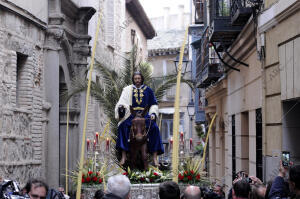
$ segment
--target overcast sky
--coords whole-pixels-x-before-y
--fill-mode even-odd
[[[148,17],[151,18],[161,16],[163,16],[163,8],[166,7],[170,7],[170,14],[174,14],[178,12],[178,5],[184,5],[185,9],[185,12],[191,12],[189,11],[190,7],[190,1],[192,0],[140,0],[141,3]]]

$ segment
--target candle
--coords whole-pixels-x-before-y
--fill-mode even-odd
[[[96,133],[96,143],[98,144],[99,137],[99,133],[97,131]]]
[[[95,152],[96,148],[96,140],[94,140],[93,143],[93,149]]]
[[[170,149],[172,149],[173,141],[172,137],[171,136],[169,143],[170,141]]]
[[[109,151],[109,146],[110,142],[109,138],[106,138],[106,151]]]
[[[180,137],[182,143],[183,141],[183,132],[180,132]]]
[[[87,151],[89,151],[90,140],[88,138],[87,141]]]
[[[192,151],[193,141],[191,137],[190,140],[190,151]]]

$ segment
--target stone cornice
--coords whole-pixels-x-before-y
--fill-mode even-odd
[[[173,55],[177,55],[180,51],[180,47],[176,47],[178,48],[174,48],[160,49],[154,49],[148,50],[148,57],[160,56]],[[184,54],[187,54],[188,49],[186,44],[186,46],[184,52]]]
[[[206,98],[210,101],[211,99],[212,101],[216,98],[222,97],[223,96],[227,94],[227,79],[225,79],[227,78],[223,79],[211,86],[206,89],[205,94]]]
[[[2,7],[11,12],[23,18],[31,23],[44,30],[46,30],[47,26],[47,24],[26,10],[22,8],[7,0],[0,0],[0,7]]]
[[[266,10],[259,16],[258,21],[258,32],[261,33],[268,31],[270,29],[275,26],[282,21],[292,15],[300,9],[300,1],[298,0],[280,0],[279,2],[273,5],[268,9]]]

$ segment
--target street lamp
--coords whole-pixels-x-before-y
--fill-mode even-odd
[[[193,98],[190,99],[192,100],[188,103],[187,108],[187,110],[188,114],[192,121],[192,119],[193,115],[194,117],[195,111],[195,105],[193,101]]]
[[[182,65],[182,69],[181,72],[183,76],[186,72],[186,71],[189,61],[184,55],[183,57]],[[174,61],[174,62],[176,73],[177,75],[178,71],[179,60],[180,56],[178,54],[176,58]]]

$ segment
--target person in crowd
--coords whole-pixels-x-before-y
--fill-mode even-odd
[[[201,191],[199,187],[190,185],[184,190],[183,196],[180,198],[185,199],[201,199]]]
[[[65,194],[65,191],[63,187],[61,185],[58,189],[59,192],[63,195],[65,199],[69,199],[71,197],[69,195]]]
[[[104,192],[103,191],[99,189],[100,190],[98,190],[95,192],[94,199],[102,199],[104,196]]]
[[[294,166],[293,166],[289,169],[289,167],[284,167],[280,161],[280,167],[278,175],[274,180],[272,184],[271,189],[268,195],[269,199],[276,199],[287,198],[287,194],[286,187],[284,179],[289,170],[289,176],[288,182],[290,194],[292,197],[290,198],[296,199],[300,199],[300,165]]]
[[[172,181],[168,181],[161,183],[159,187],[159,195],[160,199],[180,199],[180,191],[179,187],[177,183]]]
[[[266,199],[270,198],[268,197],[273,181],[271,180],[269,180],[266,185],[266,189],[265,198]]]
[[[24,188],[24,192],[26,192],[29,196],[32,199],[45,199],[47,195],[48,189],[48,185],[42,181],[37,179],[32,179],[27,182]]]
[[[106,199],[129,199],[130,195],[131,184],[127,176],[119,174],[108,178],[106,194],[105,195],[103,198]]]
[[[234,182],[238,179],[242,178],[243,177],[248,177],[248,175],[245,171],[241,170],[242,171],[237,172],[235,176],[235,180],[232,182]],[[228,193],[228,198],[226,199],[232,199],[232,189],[231,187]]]
[[[250,199],[265,199],[266,191],[266,186],[264,184],[256,183],[255,185],[254,183],[251,187],[251,190]]]
[[[236,180],[233,185],[232,194],[232,198],[235,199],[248,199],[251,189],[249,182],[247,179],[248,178],[241,178],[237,180]]]
[[[223,191],[223,187],[221,185],[217,184],[214,186],[213,192],[214,190],[214,194],[215,193],[222,198],[225,198],[225,192]]]

